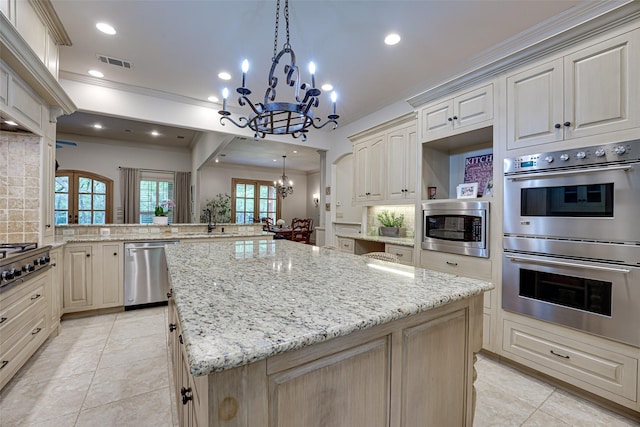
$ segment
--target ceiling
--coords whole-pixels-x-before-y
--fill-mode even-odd
[[[290,0],[290,42],[295,51],[303,82],[308,80],[307,65],[312,59],[317,67],[316,84],[330,82],[338,94],[337,112],[342,126],[398,101],[407,99],[468,70],[490,47],[586,1],[572,0],[457,0],[453,1],[403,0]],[[240,81],[240,64],[245,57],[251,61],[246,83],[254,95],[263,96],[273,53],[275,1],[257,0],[169,0],[157,1],[125,0],[113,1],[51,0],[72,42],[72,46],[60,48],[60,72],[63,79],[86,78],[88,69],[101,70],[105,80],[134,89],[153,90],[193,101],[206,102],[209,96],[220,96],[225,85],[233,94]],[[104,124],[98,134],[112,139],[189,147],[199,130],[178,129],[157,124],[139,123],[116,117],[97,117],[88,111],[58,118],[58,132],[95,136],[97,131],[90,126],[98,120]],[[225,158],[219,161],[247,164],[273,163],[273,159],[287,153],[287,165],[296,170],[317,170],[319,157],[315,150],[301,147],[297,156],[292,156],[292,145],[263,143],[257,151],[255,141],[235,140],[225,148]],[[131,61],[131,69],[101,63],[98,54]],[[117,34],[110,37],[96,30],[96,22],[107,22],[116,28]],[[382,40],[389,32],[396,32],[403,38],[396,46],[386,46]],[[327,94],[322,94],[319,114],[324,117],[329,113],[330,102]],[[278,51],[284,43],[284,21],[281,17]],[[230,72],[232,79],[225,82],[216,77],[220,71]],[[162,137],[150,136],[154,128]],[[220,109],[220,104],[211,103],[211,108]]]

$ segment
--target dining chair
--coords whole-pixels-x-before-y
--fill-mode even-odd
[[[310,243],[310,236],[311,232],[310,225],[311,220],[308,218],[294,218],[292,221],[292,238],[291,240],[308,244]]]
[[[263,231],[270,231],[274,225],[273,219],[269,217],[262,217],[260,221],[262,224],[263,222]]]

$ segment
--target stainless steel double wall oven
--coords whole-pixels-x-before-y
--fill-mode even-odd
[[[529,155],[505,160],[504,171],[503,309],[575,328],[636,346],[640,345],[640,227],[640,139],[621,143]]]

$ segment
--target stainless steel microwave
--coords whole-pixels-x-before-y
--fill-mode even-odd
[[[487,258],[489,257],[489,201],[481,201],[445,200],[447,201],[431,201],[423,203],[423,228],[422,249],[431,250]]]

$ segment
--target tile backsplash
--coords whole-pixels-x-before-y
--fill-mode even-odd
[[[404,214],[404,226],[406,229],[406,233],[407,237],[411,237],[415,235],[415,206],[411,205],[400,205],[396,206],[372,206],[367,208],[367,226],[366,235],[378,235],[378,227],[381,225],[377,218],[377,214],[382,211],[385,210],[396,213],[396,215]]]
[[[17,133],[13,132],[0,132],[0,243],[39,242],[40,207],[40,137],[35,135]]]

